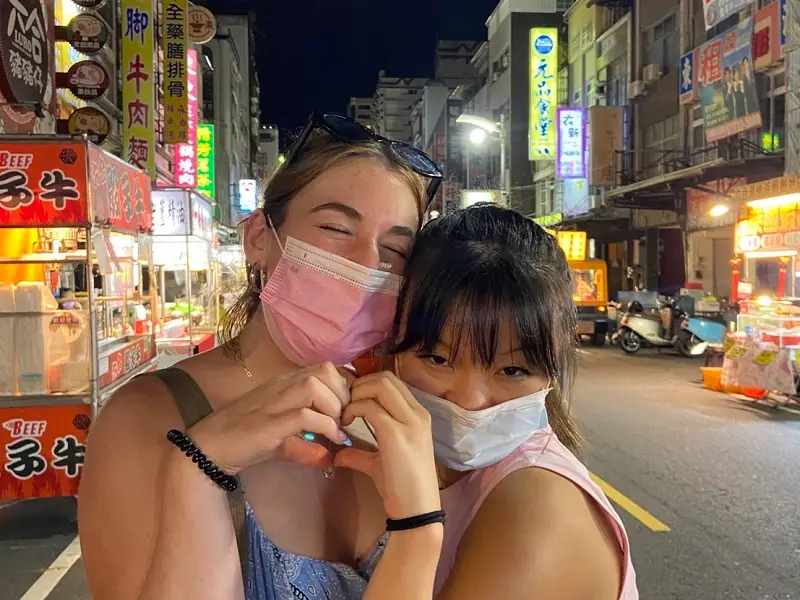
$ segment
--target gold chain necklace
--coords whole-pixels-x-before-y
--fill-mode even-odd
[[[253,385],[254,387],[258,387],[258,383],[254,376],[247,366],[243,358],[240,358],[240,363],[242,368],[249,380]]]

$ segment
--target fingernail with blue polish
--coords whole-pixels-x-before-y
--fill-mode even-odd
[[[352,447],[353,443],[351,439],[344,432],[340,432],[340,436],[342,441],[343,446]]]

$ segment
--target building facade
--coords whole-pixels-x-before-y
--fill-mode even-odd
[[[350,97],[347,113],[349,117],[367,125],[373,126],[373,98],[368,98]]]
[[[217,34],[205,47],[211,67],[203,76],[208,89],[205,93],[213,108],[213,117],[206,117],[215,124],[217,147],[215,165],[216,171],[215,192],[220,222],[229,226],[234,225],[247,214],[239,208],[239,181],[252,180],[258,167],[258,159],[260,124],[260,87],[257,79],[253,53],[253,16],[246,15],[217,15]]]
[[[281,158],[279,147],[279,130],[277,125],[261,125],[259,132],[259,140],[257,158],[257,167],[254,174],[260,188],[262,189],[280,163],[279,162]]]

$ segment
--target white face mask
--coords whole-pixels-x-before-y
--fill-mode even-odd
[[[552,388],[545,388],[533,394],[515,399],[483,410],[469,411],[447,400],[408,386],[411,393],[431,415],[435,459],[446,467],[456,471],[469,471],[493,465],[508,456],[534,434],[538,430],[546,428],[549,424],[544,400]]]

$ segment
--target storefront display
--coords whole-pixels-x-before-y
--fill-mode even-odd
[[[246,260],[242,246],[237,244],[220,246],[214,250],[214,262],[219,293],[220,315],[225,313],[232,306],[242,293],[247,284],[246,265]]]
[[[183,358],[212,348],[216,342],[215,328],[218,320],[218,302],[212,258],[213,222],[210,202],[191,190],[163,188],[153,192],[153,240],[154,262],[159,285],[160,328],[157,343],[160,367],[166,367]]]
[[[781,178],[739,187],[732,194],[734,203],[738,206],[737,220],[735,228],[735,253],[742,259],[738,269],[736,285],[737,292],[746,291],[745,298],[766,295],[772,297],[794,297],[800,290],[800,283],[797,279],[798,268],[797,255],[800,248],[800,177],[787,176]]]
[[[105,400],[130,378],[155,367],[156,349],[152,316],[154,286],[149,285],[152,268],[150,233],[152,222],[149,178],[142,172],[88,142],[41,137],[35,141],[0,140],[0,335],[5,342],[0,350],[0,441],[4,452],[0,457],[0,500],[76,494],[89,424]]]

